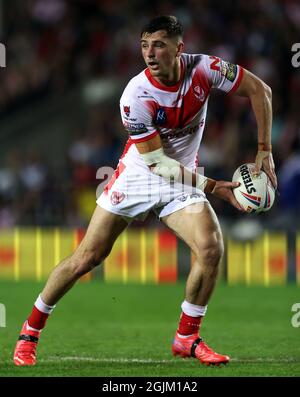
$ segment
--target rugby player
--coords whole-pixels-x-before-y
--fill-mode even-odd
[[[187,279],[184,300],[181,305],[181,314],[172,347],[173,354],[185,357],[193,357],[206,365],[226,363],[230,360],[227,355],[217,353],[204,342],[200,335],[201,322],[206,313],[209,299],[213,291],[223,250],[222,234],[217,217],[206,196],[210,194],[227,201],[238,210],[242,210],[231,191],[238,184],[230,182],[213,180],[196,172],[198,152],[204,129],[209,95],[214,88],[226,93],[248,97],[256,119],[258,132],[258,149],[255,161],[257,174],[263,168],[276,188],[277,184],[271,147],[271,133],[272,115],[271,90],[263,81],[242,67],[223,60],[216,56],[183,53],[183,27],[175,16],[159,16],[150,21],[141,31],[141,52],[147,67],[130,81],[124,91],[120,101],[120,108],[123,125],[129,136],[125,149],[114,175],[97,201],[97,205],[82,242],[72,255],[61,262],[52,272],[43,290],[37,299],[31,313],[23,325],[14,353],[15,365],[34,365],[36,361],[36,347],[47,319],[57,303],[76,282],[80,277],[90,271],[105,259],[110,252],[116,239],[133,219],[145,219],[150,211],[154,211],[160,220],[190,247],[196,258]]]

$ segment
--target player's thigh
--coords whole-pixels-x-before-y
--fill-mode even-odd
[[[193,250],[196,255],[200,252],[204,250],[214,249],[220,251],[222,254],[223,248],[223,243],[222,234],[219,222],[213,209],[209,203],[205,202],[206,203],[196,203],[182,209],[162,218],[162,221]]]
[[[117,238],[127,226],[128,224],[120,215],[114,214],[104,209],[97,205],[95,209],[89,224],[85,235],[79,247],[78,247],[80,251],[82,249],[92,251],[96,250],[97,252],[102,251],[110,250],[114,243]]]

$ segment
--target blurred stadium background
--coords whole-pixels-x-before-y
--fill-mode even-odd
[[[129,79],[144,68],[139,45],[139,29],[146,20],[158,14],[174,14],[182,20],[185,28],[185,52],[201,52],[216,55],[247,68],[264,80],[273,89],[273,146],[280,193],[272,210],[259,216],[242,215],[220,200],[211,200],[221,223],[227,245],[220,276],[230,284],[240,283],[270,285],[300,282],[300,70],[291,65],[292,44],[300,41],[300,3],[296,0],[217,1],[213,0],[147,1],[63,0],[0,1],[0,42],[6,45],[6,67],[0,70],[0,280],[44,280],[58,261],[72,252],[82,237],[95,205],[96,190],[101,181],[95,177],[99,167],[115,167],[127,138],[122,126],[119,111],[119,98]],[[174,282],[186,276],[193,257],[183,244],[151,216],[144,224],[135,222],[119,239],[112,253],[104,265],[85,277],[111,281],[151,283]],[[255,120],[247,100],[215,92],[210,98],[207,123],[199,155],[206,174],[216,179],[230,180],[235,169],[242,163],[255,161],[257,134]]]

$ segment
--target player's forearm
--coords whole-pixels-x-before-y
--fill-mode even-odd
[[[164,177],[167,181],[168,180],[172,179],[185,185],[195,187],[205,192],[206,193],[210,193],[214,188],[216,182],[215,181],[197,173],[194,173],[190,171],[182,165],[176,160],[166,156],[162,148],[145,153],[139,153],[145,162],[154,174]]]
[[[216,185],[216,181],[210,178],[205,177],[205,176],[198,173],[189,171],[189,170],[182,165],[180,163],[180,173],[177,178],[176,181],[181,183],[187,186],[189,186],[200,189],[206,193],[211,193]]]
[[[270,87],[266,84],[259,78],[249,71],[244,69],[243,77],[241,81],[240,85],[235,93],[235,95],[246,97],[250,99],[253,111],[257,122],[259,150],[267,151],[271,149],[271,139],[272,117],[272,92]]]
[[[207,183],[204,191],[207,195],[207,193],[212,193],[216,185],[216,180],[209,178],[207,178]]]
[[[183,184],[190,186],[195,187],[200,189],[206,193],[211,193],[216,185],[216,181],[210,178],[208,178],[198,173],[189,171],[188,169],[181,165],[180,164],[181,172],[181,173],[179,181]]]
[[[258,88],[256,93],[250,96],[252,107],[256,118],[258,130],[258,150],[267,151],[271,150],[271,139],[272,117],[272,93],[270,88],[265,84],[263,84]]]

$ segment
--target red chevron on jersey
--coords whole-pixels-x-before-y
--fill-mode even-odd
[[[166,113],[166,123],[161,127],[173,129],[179,127],[183,128],[189,125],[199,112],[204,105],[210,89],[209,83],[201,71],[198,71],[194,76],[191,84],[187,92],[178,96],[172,103],[171,106],[164,106],[163,108]],[[162,107],[155,101],[150,100],[150,101],[145,102],[155,122],[156,111]]]
[[[193,169],[202,138],[206,117],[208,98],[212,89],[216,88],[228,92],[235,90],[239,85],[242,75],[242,69],[237,65],[232,65],[218,57],[218,67],[211,68],[212,60],[207,54],[182,54],[180,60],[180,80],[172,86],[166,86],[152,76],[148,67],[129,82],[122,95],[120,102],[120,107],[123,124],[133,143],[139,143],[153,138],[158,133],[162,139],[165,153],[179,162],[186,167]],[[139,154],[135,145],[132,145],[123,159],[124,164],[145,166]],[[234,70],[230,74],[223,71]]]

